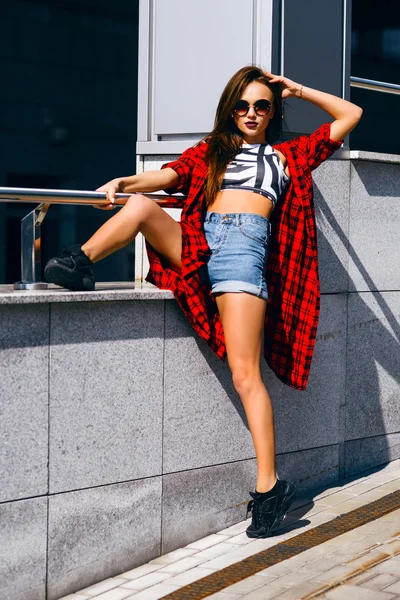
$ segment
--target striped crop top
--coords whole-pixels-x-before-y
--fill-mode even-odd
[[[272,201],[274,209],[279,198],[289,182],[289,178],[286,174],[280,158],[269,144],[247,144],[243,143],[241,149],[234,159],[228,164],[220,190],[245,190],[260,194],[268,198]]]

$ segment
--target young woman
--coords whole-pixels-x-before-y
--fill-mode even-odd
[[[298,389],[306,389],[319,313],[319,289],[315,219],[313,208],[311,171],[341,146],[341,140],[357,125],[362,113],[361,108],[340,98],[299,84],[285,77],[273,75],[253,65],[239,70],[226,85],[217,108],[214,128],[210,135],[160,170],[114,179],[97,189],[106,192],[109,203],[104,208],[112,208],[116,192],[121,191],[134,194],[120,211],[103,225],[85,244],[65,247],[60,257],[51,259],[45,267],[47,281],[75,290],[94,290],[93,264],[131,242],[139,231],[145,236],[150,265],[147,281],[172,290],[179,305],[195,329],[221,359],[227,357],[234,384],[244,406],[256,453],[258,472],[256,488],[246,509],[252,512],[252,521],[246,532],[249,537],[266,537],[283,519],[295,494],[294,484],[277,478],[275,466],[274,418],[270,398],[261,377],[260,362],[263,345],[265,358],[278,377],[287,384]],[[272,146],[281,132],[283,98],[295,97],[314,104],[328,113],[335,121],[323,125],[312,134]],[[177,222],[144,193],[159,191],[185,194],[170,199],[169,206],[183,207],[181,222]]]

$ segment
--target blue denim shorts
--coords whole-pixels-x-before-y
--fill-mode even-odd
[[[204,230],[208,244],[212,253],[207,265],[209,279],[213,293],[224,292],[246,292],[268,300],[267,284],[265,274],[268,255],[268,243],[271,229],[269,220],[261,215],[250,213],[233,213],[221,214],[207,211],[204,222]]]

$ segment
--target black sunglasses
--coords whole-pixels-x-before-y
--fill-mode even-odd
[[[233,112],[240,117],[246,116],[250,108],[253,107],[257,116],[266,116],[270,112],[271,108],[271,103],[265,99],[261,99],[256,101],[252,106],[245,100],[239,100],[236,104]]]

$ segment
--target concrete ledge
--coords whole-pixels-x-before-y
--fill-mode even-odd
[[[396,164],[400,164],[400,154],[395,154],[372,152],[368,151],[356,150],[349,151],[349,156],[350,160],[360,160],[374,162],[383,162]]]
[[[134,300],[173,299],[174,297],[170,290],[161,290],[150,284],[144,283],[122,282],[98,282],[94,292],[75,292],[61,288],[50,283],[48,290],[28,290],[24,291],[18,290],[14,290],[12,285],[0,285],[0,304],[25,304],[48,303],[77,302]]]

